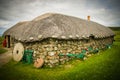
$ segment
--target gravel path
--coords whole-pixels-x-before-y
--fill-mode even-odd
[[[12,58],[12,50],[11,49],[7,49],[8,51],[6,53],[0,54],[0,67],[5,64],[9,62]]]

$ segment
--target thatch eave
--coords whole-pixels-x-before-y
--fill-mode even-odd
[[[17,40],[24,42],[29,42],[38,41],[48,38],[65,39],[87,39],[89,38],[91,34],[96,38],[103,38],[111,36],[112,36],[116,35],[113,32],[113,31],[106,27],[102,25],[92,21],[89,21],[85,20],[70,16],[68,16],[60,14],[45,14],[36,18],[31,21],[20,23],[17,24],[6,31],[5,30],[4,35],[10,35],[16,39]]]

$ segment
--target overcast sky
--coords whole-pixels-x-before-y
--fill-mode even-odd
[[[120,26],[120,0],[0,0],[0,28],[8,28],[20,21],[32,20],[34,18],[42,14],[49,12],[53,12],[60,13],[68,15],[75,16],[81,18],[86,19],[86,16],[89,15],[91,16],[91,20],[99,23],[106,26]]]

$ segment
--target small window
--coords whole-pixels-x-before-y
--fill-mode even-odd
[[[90,39],[94,39],[94,35],[92,33],[90,36]]]

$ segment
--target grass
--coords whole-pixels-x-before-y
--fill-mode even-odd
[[[0,37],[0,54],[7,52],[7,50],[2,47],[2,43],[4,38],[2,37]]]
[[[120,31],[115,31],[116,35],[114,38],[115,40],[120,42]]]
[[[0,54],[2,54],[8,51],[0,46]]]
[[[84,61],[76,60],[76,59],[69,62],[63,65],[60,65],[54,68],[48,68],[36,69],[32,66],[34,65],[25,64],[21,62],[17,63],[18,62],[11,61],[7,64],[1,67],[0,70],[0,79],[3,80],[120,80],[120,47],[120,31],[115,31],[115,32],[117,35],[115,37],[116,40],[113,45],[111,49],[108,49],[104,51],[99,52],[99,54],[92,55],[91,57]]]
[[[2,45],[2,43],[4,39],[4,38],[0,36],[0,45]]]

